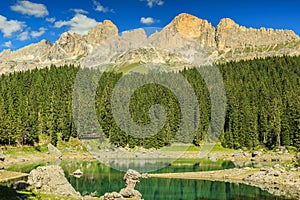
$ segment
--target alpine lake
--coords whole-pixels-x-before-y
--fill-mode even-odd
[[[225,200],[233,199],[238,200],[251,200],[258,199],[263,200],[286,199],[283,197],[276,197],[261,189],[243,184],[239,184],[215,181],[211,181],[184,179],[152,178],[145,179],[141,179],[141,182],[137,185],[136,189],[141,192],[144,200],[164,200],[168,199],[173,200]],[[73,187],[83,195],[94,193],[100,196],[107,192],[120,191],[120,189],[126,187],[123,178],[125,172],[111,168],[97,161],[75,162],[62,162],[61,165],[65,172],[67,178]],[[234,164],[230,161],[225,161],[214,163],[210,161],[190,162],[186,163],[182,161],[175,162],[171,164],[166,161],[161,160],[157,161],[148,161],[132,160],[132,162],[126,163],[126,167],[140,171],[147,166],[156,165],[158,161],[161,167],[165,163],[165,167],[148,173],[156,173],[189,172],[219,170],[233,168]],[[77,169],[81,169],[85,174],[79,178],[69,175]]]

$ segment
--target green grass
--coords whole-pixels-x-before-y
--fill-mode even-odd
[[[68,142],[67,142],[59,140],[57,146],[58,149],[63,153],[71,152],[70,151],[71,148],[72,150],[72,152],[83,153],[87,153],[88,151],[82,142],[82,141],[77,138],[72,138],[72,136]]]
[[[134,72],[147,73],[148,69],[147,69],[143,66],[141,62],[137,62],[139,63],[133,63],[124,67],[123,67],[118,70],[118,72],[122,72],[122,73],[126,74],[130,72]]]
[[[46,153],[48,150],[46,145],[43,145],[39,146],[17,146],[19,147],[10,146],[2,147],[2,149],[6,155],[18,155],[18,156],[31,154],[42,153]]]
[[[165,151],[200,151],[204,148],[202,146],[198,146],[192,145],[189,146],[185,145],[175,144],[169,147],[165,147],[160,150]],[[217,153],[215,152],[233,153],[237,151],[236,150],[222,147],[222,145],[220,144],[207,144],[209,145],[205,145],[205,149],[207,149],[211,150],[212,154],[213,152]]]
[[[10,166],[5,170],[9,171],[13,171],[17,172],[28,173],[32,170],[40,166],[46,166],[46,163],[42,162],[40,163],[35,163],[27,164],[21,165],[23,164],[13,165]]]

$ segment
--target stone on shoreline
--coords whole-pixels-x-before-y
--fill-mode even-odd
[[[48,150],[48,154],[57,156],[60,160],[62,158],[62,154],[55,146],[50,143],[47,145]]]
[[[33,186],[36,191],[40,192],[47,193],[64,196],[81,197],[80,193],[75,190],[71,185],[66,178],[64,174],[64,172],[60,166],[53,165],[49,165],[51,166],[38,167],[30,172],[27,183],[32,186]]]

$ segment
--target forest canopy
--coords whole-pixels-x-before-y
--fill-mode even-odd
[[[294,146],[300,150],[300,57],[285,57],[274,57],[221,64],[218,67],[223,77],[226,92],[227,104],[224,129],[221,134],[220,140],[223,146],[236,149],[244,147],[251,149],[261,146],[271,149],[281,146]],[[57,133],[62,134],[62,140],[68,141],[70,137],[79,137],[77,130],[83,127],[75,127],[72,106],[72,95],[74,84],[79,67],[69,66],[58,67],[53,65],[47,68],[1,75],[0,80],[0,145],[34,145],[42,134],[49,136],[54,144],[57,142]],[[162,129],[154,135],[144,139],[136,138],[121,130],[117,125],[112,115],[111,98],[116,83],[122,77],[122,73],[112,72],[105,72],[101,77],[96,91],[95,106],[98,120],[106,135],[115,146],[143,146],[147,148],[153,147],[158,148],[169,144],[174,138],[179,128],[182,115],[177,98],[168,88],[154,84],[144,85],[134,92],[131,98],[130,107],[133,121],[140,125],[146,125],[150,119],[148,113],[151,106],[158,103],[165,108],[167,120]],[[206,136],[209,125],[211,104],[208,90],[203,79],[196,69],[186,69],[180,72],[188,81],[197,96],[200,111],[198,128],[193,139],[194,145],[201,145]],[[159,76],[166,77],[171,76],[173,72],[161,72]],[[186,136],[183,134],[179,140],[183,141]],[[95,69],[83,69],[93,73]],[[145,74],[136,76],[142,79]]]

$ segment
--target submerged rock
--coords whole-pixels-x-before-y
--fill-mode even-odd
[[[64,174],[64,172],[60,166],[52,165],[50,166],[38,167],[30,172],[27,183],[32,186],[33,186],[36,191],[41,192],[48,193],[65,196],[80,197],[81,197],[80,193],[75,190],[71,185],[66,178]]]

